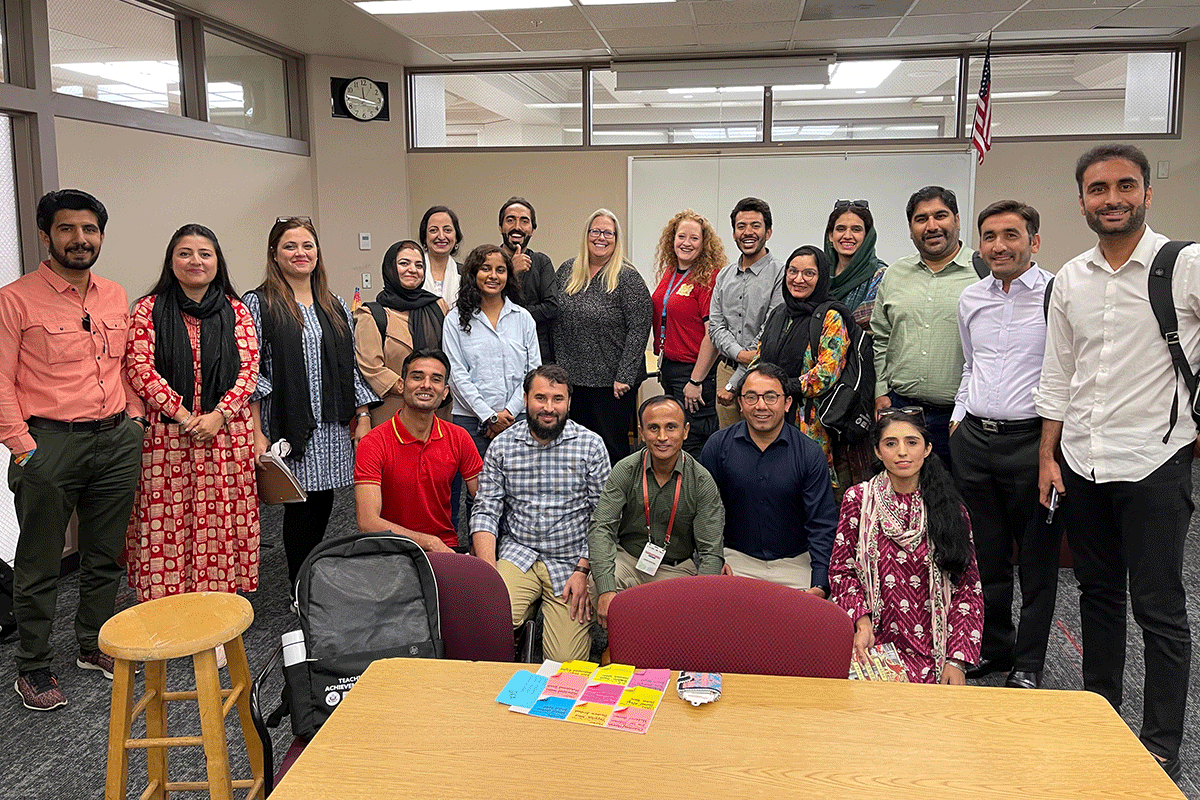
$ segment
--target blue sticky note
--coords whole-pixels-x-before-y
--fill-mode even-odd
[[[526,670],[521,670],[514,674],[495,700],[502,704],[524,708],[528,708],[534,704],[547,684],[548,677],[534,674]]]
[[[547,697],[536,702],[528,713],[533,716],[562,720],[566,718],[574,707],[575,700],[556,697]]]

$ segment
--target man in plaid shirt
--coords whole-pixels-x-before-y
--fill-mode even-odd
[[[589,567],[587,537],[588,523],[611,469],[606,448],[600,436],[567,418],[573,388],[564,369],[551,363],[531,371],[523,381],[528,419],[516,423],[495,438],[485,456],[471,521],[472,552],[495,566],[509,589],[514,628],[524,623],[538,597],[542,598],[545,622],[544,649],[547,659],[562,661],[587,658],[591,645],[590,629],[592,612],[588,583]]]

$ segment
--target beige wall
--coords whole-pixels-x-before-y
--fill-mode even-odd
[[[490,153],[409,153],[409,187],[414,231],[423,210],[433,204],[447,204],[461,215],[467,246],[495,239],[497,206],[510,194],[524,194],[537,206],[540,226],[533,245],[559,262],[577,251],[583,221],[597,206],[607,206],[623,217],[627,208],[627,158],[632,155],[650,155],[654,150],[615,150],[555,153],[517,152]],[[1067,260],[1095,243],[1080,214],[1073,172],[1076,158],[1097,141],[996,143],[976,175],[974,206],[977,211],[996,200],[1012,197],[1031,204],[1042,214],[1042,250],[1037,260],[1048,269],[1055,270]],[[1185,68],[1182,139],[1119,139],[1141,146],[1154,166],[1160,159],[1170,161],[1170,178],[1163,180],[1152,178],[1155,194],[1148,220],[1154,229],[1178,238],[1200,238],[1200,207],[1194,191],[1200,180],[1200,46],[1189,46]],[[974,220],[963,220],[964,241],[975,242]],[[804,152],[804,148],[776,148],[772,152]]]
[[[310,191],[315,202],[314,217],[321,240],[322,252],[333,290],[349,303],[363,272],[372,272],[372,288],[363,290],[363,299],[372,299],[381,288],[380,262],[390,243],[409,236],[406,223],[409,213],[405,163],[403,72],[399,66],[325,57],[308,57],[308,77],[313,185]],[[330,77],[351,78],[362,76],[389,83],[390,121],[360,122],[354,119],[332,118],[330,110]],[[358,232],[372,233],[372,250],[360,251],[358,243]]]
[[[312,189],[309,158],[133,129],[59,118],[56,122],[60,185],[90,191],[103,202],[111,215],[97,272],[121,282],[132,300],[146,292],[160,274],[164,250],[172,232],[185,223],[196,222],[209,226],[220,239],[236,288],[244,292],[262,281],[266,232],[278,213],[310,213]]]

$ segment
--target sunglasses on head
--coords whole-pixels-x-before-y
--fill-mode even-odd
[[[276,218],[276,224],[283,223],[288,223],[295,222],[312,226],[312,221],[310,217],[306,216],[281,216]]]
[[[840,199],[835,201],[832,209],[837,210],[857,206],[865,209],[869,209],[869,201],[864,199],[858,199],[852,200],[844,199]]]
[[[878,415],[880,421],[890,418],[905,418],[916,421],[921,427],[925,427],[925,416],[923,408],[919,406],[914,406],[896,407],[890,406],[879,410]]]

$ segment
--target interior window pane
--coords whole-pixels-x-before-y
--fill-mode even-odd
[[[209,122],[221,125],[283,136],[289,135],[287,108],[286,72],[284,60],[206,31],[204,35],[206,66],[206,87]]]
[[[508,147],[578,145],[582,143],[582,70],[545,71],[493,72],[413,75],[411,82],[410,122],[414,147]]]
[[[5,23],[6,17],[4,0],[0,0],[0,82],[4,82],[8,80],[7,73],[7,34],[5,28]]]
[[[179,61],[176,42],[176,23],[172,17],[146,7],[122,0],[47,0],[53,88],[57,92],[90,98],[125,106],[178,115],[182,114]]]
[[[863,139],[953,138],[956,133],[954,124],[959,59],[955,58],[937,59],[884,59],[837,62],[829,67],[829,78],[822,84],[773,86],[772,141],[819,141]]]
[[[592,70],[592,143],[596,145],[689,144],[744,142],[761,142],[763,138],[763,86],[684,87],[664,89],[617,89],[616,73],[609,70]]]
[[[1173,133],[1173,96],[1177,84],[1175,52],[1094,52],[991,57],[992,137]],[[968,125],[973,118],[984,58],[980,56],[970,58],[966,116]]]

